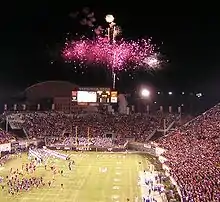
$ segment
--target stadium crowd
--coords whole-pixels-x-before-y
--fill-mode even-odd
[[[166,151],[163,155],[169,160],[165,162],[171,169],[171,174],[174,178],[179,186],[184,202],[219,202],[220,200],[220,126],[220,104],[217,105],[182,127],[179,130],[172,133],[168,136],[158,141],[158,144],[162,147],[166,149]]]
[[[35,138],[43,138],[47,136],[61,137],[61,141],[70,142],[73,140],[67,138],[63,139],[63,134],[68,133],[75,135],[76,125],[77,127],[77,133],[78,137],[87,137],[88,133],[88,128],[90,128],[90,135],[93,141],[97,140],[100,144],[104,143],[99,141],[105,134],[110,133],[116,134],[117,139],[131,138],[135,138],[136,141],[143,142],[158,128],[163,128],[163,120],[166,119],[166,125],[168,126],[178,117],[175,115],[170,113],[168,114],[159,113],[148,115],[150,114],[146,114],[116,115],[109,115],[96,113],[90,114],[77,114],[67,115],[62,113],[52,112],[36,112],[32,113],[18,113],[9,115],[8,118],[10,125],[16,126],[24,129],[30,139]],[[102,141],[106,142],[107,144],[111,144],[110,140],[104,139]],[[60,140],[56,137],[56,141]],[[84,142],[82,138],[82,143]]]
[[[49,146],[61,146],[63,145],[68,147],[69,146],[77,145],[78,147],[87,146],[92,146],[102,148],[106,148],[119,147],[123,146],[126,142],[126,139],[113,139],[109,137],[94,137],[90,138],[86,137],[78,137],[78,138],[70,136],[71,137],[52,137],[46,138],[46,145]]]
[[[158,145],[166,149],[166,151],[163,155],[169,160],[165,162],[171,169],[170,173],[177,182],[181,191],[184,202],[208,202],[218,202],[220,198],[220,139],[219,135],[220,131],[220,104],[212,108],[195,119],[179,128],[167,136],[157,141]],[[163,128],[164,118],[168,127],[174,120],[177,120],[177,116],[172,114],[161,114],[163,113],[150,114],[112,115],[100,114],[96,113],[90,114],[74,114],[68,115],[56,112],[29,112],[27,113],[18,113],[9,115],[8,118],[10,124],[18,128],[23,128],[29,138],[40,138],[51,137],[49,144],[62,144],[67,145],[76,143],[75,133],[77,135],[78,145],[86,145],[91,144],[102,147],[110,147],[114,144],[120,145],[124,143],[125,138],[133,138],[139,142],[145,142],[149,136],[154,130]],[[9,141],[10,135],[3,131],[0,137],[0,144]],[[115,133],[117,142],[112,142],[114,141],[110,138],[104,136],[109,133]],[[90,134],[90,138],[88,143],[88,127]],[[65,136],[66,133],[73,134],[69,136]]]
[[[11,135],[13,134],[8,133],[5,131],[1,129],[0,130],[0,144],[2,144],[10,142],[10,140],[13,140],[15,138]]]

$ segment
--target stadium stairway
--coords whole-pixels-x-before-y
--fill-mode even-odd
[[[24,131],[22,130],[24,129],[15,129],[11,130],[12,133],[17,136],[18,139],[27,139],[27,137]]]
[[[153,132],[153,135],[147,140],[150,141],[154,141],[162,137],[167,133],[171,130],[169,129],[172,129],[173,125],[174,127],[175,121],[173,121],[166,129],[162,130],[156,130],[154,134]]]
[[[157,131],[156,128],[146,139],[146,141],[148,141],[154,136]]]
[[[10,122],[9,124],[8,122],[8,128],[9,132],[10,132],[16,136],[16,138],[21,139],[28,139],[28,138],[23,128],[20,128],[16,127],[16,128],[11,126]]]
[[[154,141],[164,136],[164,132],[162,131],[156,131],[153,136],[148,140],[150,141]]]

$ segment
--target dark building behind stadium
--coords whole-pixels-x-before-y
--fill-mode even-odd
[[[74,104],[75,103],[71,102],[71,94],[72,90],[77,88],[79,87],[75,84],[69,82],[63,81],[45,81],[47,82],[38,83],[27,88],[24,93],[26,100],[27,105],[32,107],[33,108],[37,106],[38,107],[39,106],[41,110],[52,109],[59,111],[66,111],[66,112],[70,111],[73,106],[74,108]]]
[[[54,110],[63,111],[67,111],[71,110],[72,106],[73,108],[75,103],[71,102],[71,94],[72,90],[77,88],[79,87],[75,84],[69,82],[63,81],[47,81],[45,82],[41,82],[33,85],[27,88],[23,91],[12,96],[6,99],[0,104],[4,105],[1,107],[1,111],[8,110],[16,110],[20,111],[25,110],[49,110],[53,108]]]
[[[33,85],[27,88],[20,93],[18,93],[10,99],[1,102],[1,112],[7,109],[8,110],[18,111],[27,110],[51,110],[62,111],[67,112],[76,111],[77,107],[77,103],[72,102],[71,93],[74,89],[80,88],[76,84],[65,81],[45,81]],[[130,110],[134,105],[135,111],[146,111],[147,106],[149,106],[151,111],[159,110],[161,105],[164,111],[168,111],[170,106],[172,106],[172,110],[178,112],[178,107],[181,107],[183,113],[189,113],[193,115],[200,113],[210,107],[216,103],[211,102],[207,102],[207,95],[199,98],[195,96],[195,94],[186,92],[183,96],[180,91],[178,94],[174,92],[172,96],[167,94],[169,93],[160,91],[160,95],[156,89],[152,94],[151,99],[146,100],[139,97],[139,93],[137,91],[130,92],[126,94],[126,97]]]

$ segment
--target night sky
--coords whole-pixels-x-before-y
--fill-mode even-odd
[[[106,14],[111,13],[116,17],[116,22],[123,28],[123,36],[126,38],[136,38],[144,36],[148,36],[152,37],[154,42],[160,46],[160,50],[169,61],[163,68],[157,72],[136,73],[135,80],[132,80],[125,75],[118,83],[118,89],[122,91],[128,91],[136,88],[142,84],[151,85],[162,91],[172,91],[177,93],[182,91],[191,92],[196,92],[200,91],[205,93],[218,94],[220,83],[219,75],[220,35],[220,17],[207,15],[203,14],[199,15],[187,16],[187,12],[180,16],[172,14],[172,12],[160,12],[161,7],[153,13],[154,9],[146,9],[146,5],[129,5],[125,6],[115,5],[111,1],[110,5],[88,4],[80,5],[73,2],[59,4],[55,2],[52,4],[36,3],[22,4],[5,7],[5,13],[2,18],[1,31],[1,44],[0,48],[1,54],[0,90],[9,87],[16,89],[22,89],[35,83],[48,80],[65,80],[85,86],[106,86],[110,84],[103,72],[91,70],[90,72],[83,75],[74,73],[72,66],[64,63],[59,56],[59,52],[65,40],[66,34],[87,31],[68,15],[72,12],[79,11],[86,5],[95,13],[97,21],[101,24],[105,24],[104,18]]]

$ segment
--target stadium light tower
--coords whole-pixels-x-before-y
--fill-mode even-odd
[[[149,90],[145,88],[146,89],[142,89],[141,92],[141,97],[144,98],[148,98],[150,95],[150,91]]]
[[[115,27],[116,23],[114,21],[115,19],[113,15],[109,14],[108,15],[107,14],[105,18],[106,22],[110,25],[109,26],[107,30],[108,34],[107,33],[109,42],[113,42],[114,44],[116,35],[116,29]],[[116,53],[114,55],[114,59],[112,64],[112,68],[113,84],[113,89],[115,89],[116,81],[115,65],[115,61]]]
[[[106,22],[111,23],[114,21],[114,16],[110,14],[108,14],[108,16],[107,14],[105,18]]]
[[[113,15],[109,14],[107,15],[106,15],[105,19],[108,24],[109,24],[109,28],[107,29],[108,33],[108,37],[109,41],[115,42],[116,30],[115,26],[116,24],[114,21],[115,19]]]

